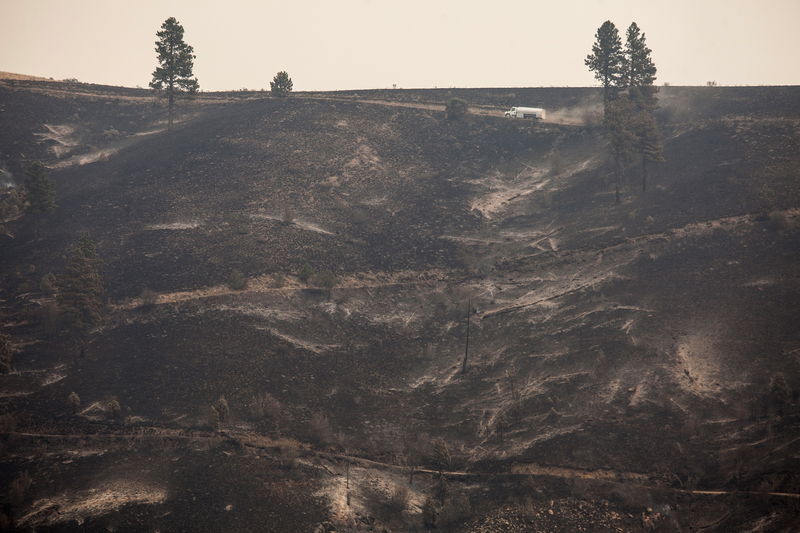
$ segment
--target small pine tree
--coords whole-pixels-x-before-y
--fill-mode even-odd
[[[58,302],[66,323],[79,332],[83,333],[100,324],[103,317],[104,307],[103,302],[104,290],[102,276],[100,271],[101,261],[97,258],[95,244],[88,236],[82,235],[73,247],[67,266],[67,271],[59,280]]]
[[[592,53],[586,56],[585,64],[594,74],[596,79],[602,83],[603,87],[604,103],[608,102],[612,97],[614,88],[619,86],[623,75],[623,63],[624,57],[622,49],[622,43],[616,26],[610,21],[605,21],[595,34],[595,42],[592,48]]]
[[[193,61],[196,57],[193,53],[193,47],[183,41],[184,29],[173,16],[165,20],[157,34],[158,40],[155,44],[159,65],[153,73],[150,87],[159,90],[164,89],[169,99],[169,128],[171,129],[173,122],[174,96],[180,91],[196,92],[199,87],[198,79],[193,76]]]
[[[54,210],[56,206],[55,199],[55,191],[53,183],[47,175],[47,168],[40,162],[36,161],[30,164],[26,171],[25,188],[27,192],[28,202],[28,212],[35,213],[48,212]]]
[[[289,95],[293,87],[293,82],[286,71],[279,71],[270,83],[271,92],[273,96],[284,97]]]

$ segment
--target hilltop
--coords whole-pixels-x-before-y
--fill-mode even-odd
[[[20,528],[41,531],[175,529],[302,531],[422,530],[425,499],[441,499],[440,529],[463,531],[676,531],[789,531],[798,519],[800,431],[797,251],[800,247],[800,87],[664,87],[658,95],[666,161],[653,171],[644,193],[637,164],[628,166],[622,204],[615,205],[599,118],[601,94],[593,88],[391,90],[302,93],[280,100],[261,93],[205,93],[181,103],[175,129],[167,132],[164,103],[147,90],[33,80],[0,80],[0,163],[9,182],[20,184],[28,160],[44,161],[56,186],[58,209],[46,215],[7,216],[1,237],[2,325],[15,347],[14,372],[0,377],[4,453],[0,471],[9,484],[27,471],[33,479],[21,502],[4,501]],[[40,287],[45,273],[62,274],[71,244],[84,232],[96,242],[108,298],[106,319],[78,352],[44,311],[54,302]],[[504,119],[501,111],[512,105],[542,105],[550,118],[542,123]],[[446,121],[443,102],[453,96],[468,100],[473,112],[461,121]],[[230,415],[217,426],[211,406],[224,395]],[[74,391],[82,405],[74,414],[66,400]],[[470,312],[468,368],[462,371]],[[118,416],[109,411],[112,397],[122,408]]]

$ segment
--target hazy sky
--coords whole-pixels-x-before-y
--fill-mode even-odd
[[[185,27],[185,40],[196,49],[195,73],[203,90],[214,90],[267,87],[277,70],[288,70],[296,90],[398,87],[586,86],[596,84],[583,62],[593,42],[596,29],[606,19],[614,22],[622,34],[632,20],[644,30],[658,70],[658,83],[692,85],[714,80],[721,84],[800,84],[800,30],[800,0],[669,0],[658,2],[643,0],[553,0],[549,1],[459,0],[266,0],[236,1],[0,0],[0,70],[107,84],[147,87],[156,64],[154,48],[155,34],[164,20],[173,15]]]

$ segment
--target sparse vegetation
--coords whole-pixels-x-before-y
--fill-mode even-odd
[[[282,416],[283,405],[270,393],[264,393],[253,397],[250,407],[252,416],[257,419],[261,419],[266,418],[270,420],[276,430],[279,428]]]
[[[154,291],[145,287],[140,294],[139,299],[141,303],[144,308],[151,308],[157,304],[158,298],[158,294]]]
[[[228,278],[228,285],[232,290],[241,291],[246,289],[248,284],[248,280],[241,271],[235,269],[231,271],[231,272]]]
[[[449,120],[461,120],[467,116],[469,109],[467,102],[465,100],[458,98],[452,98],[447,101],[445,110],[446,118]]]
[[[312,438],[316,441],[322,444],[328,444],[332,442],[333,438],[333,430],[329,419],[326,415],[316,412],[312,414],[309,426]]]

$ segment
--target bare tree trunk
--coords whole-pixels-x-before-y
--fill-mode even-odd
[[[614,160],[615,168],[615,173],[614,171],[615,179],[615,204],[618,205],[620,204],[620,179],[621,169],[620,158],[619,154],[615,154]]]
[[[171,130],[173,125],[173,118],[174,96],[174,91],[172,87],[170,87],[169,92],[169,101],[168,124],[168,130]]]

